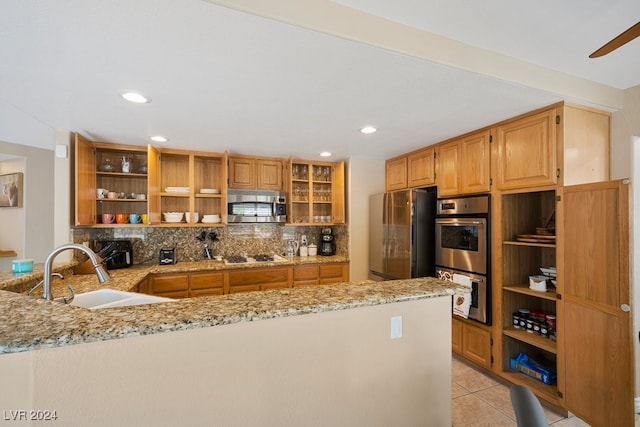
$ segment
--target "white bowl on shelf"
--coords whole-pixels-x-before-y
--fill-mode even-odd
[[[165,190],[165,192],[172,193],[187,193],[191,190],[190,189],[189,187],[166,187]]]
[[[217,189],[207,188],[202,188],[200,191],[201,194],[219,194],[221,190]]]
[[[163,214],[165,221],[165,222],[174,223],[181,222],[184,214],[183,212],[164,212]]]

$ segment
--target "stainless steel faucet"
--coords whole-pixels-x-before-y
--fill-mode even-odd
[[[82,251],[90,258],[96,271],[97,276],[100,283],[106,283],[110,278],[108,274],[99,262],[94,253],[94,252],[82,245],[70,243],[62,245],[54,249],[48,256],[45,261],[44,268],[43,298],[47,300],[53,300],[53,296],[51,292],[51,286],[53,273],[52,272],[52,266],[54,258],[60,253],[66,250],[75,249]]]

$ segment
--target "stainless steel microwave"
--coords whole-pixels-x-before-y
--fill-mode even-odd
[[[227,212],[227,223],[285,223],[287,218],[286,215],[286,195],[284,192],[261,190],[229,190],[227,200],[228,207]]]

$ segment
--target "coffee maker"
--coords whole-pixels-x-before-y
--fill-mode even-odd
[[[324,256],[328,256],[335,255],[336,249],[335,240],[332,229],[331,227],[322,227],[320,234],[320,241],[318,251],[320,255]]]

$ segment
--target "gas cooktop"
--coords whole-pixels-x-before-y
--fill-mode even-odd
[[[276,255],[256,254],[258,255],[250,255],[246,256],[238,255],[229,256],[224,259],[225,264],[240,264],[257,263],[280,262],[286,261],[286,258]]]

